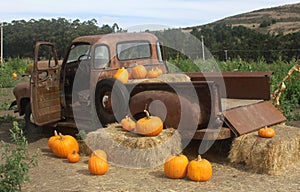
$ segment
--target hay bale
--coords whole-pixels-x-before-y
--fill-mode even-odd
[[[163,74],[155,78],[148,79],[132,79],[128,80],[128,83],[133,83],[150,82],[191,82],[191,80],[189,76],[185,74],[177,73],[169,73],[167,74]]]
[[[289,166],[296,163],[300,161],[300,129],[284,125],[277,125],[273,127],[276,133],[275,137],[270,139],[262,138],[258,136],[257,132],[253,132],[248,134],[243,135],[234,139],[231,149],[229,153],[229,159],[231,163],[245,163],[246,167],[258,173],[274,174],[275,175],[279,174]]]
[[[121,129],[120,124],[115,123],[109,125],[105,128],[101,128],[95,131],[88,133],[85,142],[92,150],[101,149],[107,152],[109,162],[116,165],[124,167],[137,168],[145,168],[154,167],[162,164],[170,154],[179,153],[182,151],[181,142],[181,138],[179,134],[176,130],[172,128],[164,129],[158,136],[152,137],[144,137],[132,132],[127,132]]]

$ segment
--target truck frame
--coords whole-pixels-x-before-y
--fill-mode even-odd
[[[37,42],[35,47],[34,66],[29,82],[17,85],[13,92],[16,98],[12,105],[17,105],[17,112],[25,117],[26,126],[32,123],[38,126],[46,125],[71,127],[78,128],[79,124],[77,120],[90,120],[94,113],[104,128],[106,124],[121,120],[125,115],[129,114],[136,119],[143,117],[143,110],[151,105],[155,101],[160,101],[158,106],[152,105],[152,114],[160,116],[164,119],[164,126],[178,128],[189,129],[188,124],[194,124],[196,128],[194,139],[223,139],[248,133],[262,127],[284,122],[286,118],[270,103],[270,72],[238,72],[206,73],[198,72],[175,74],[169,74],[163,45],[156,36],[150,33],[112,33],[114,34],[85,36],[74,39],[69,47],[61,64],[59,62],[54,44],[47,42]],[[137,81],[133,80],[124,84],[112,77],[117,70],[123,67],[131,73],[132,68],[137,65],[143,65],[149,70],[158,67],[163,71],[163,76],[185,76],[189,81],[180,81],[164,82],[163,80],[151,81],[145,79]],[[188,95],[189,91],[194,89],[194,96]],[[182,114],[187,110],[193,115]],[[161,110],[161,104],[165,106],[165,111]],[[224,107],[225,102],[228,106]]]

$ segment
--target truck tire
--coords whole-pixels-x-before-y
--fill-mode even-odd
[[[29,131],[31,127],[35,126],[34,125],[30,120],[31,114],[32,113],[31,108],[30,102],[28,102],[25,107],[24,118],[25,122],[25,126],[24,131]]]
[[[96,86],[95,93],[95,97],[94,99],[96,112],[99,119],[103,127],[110,123],[116,122],[116,121],[120,122],[122,118],[124,118],[128,113],[129,94],[127,88],[120,81],[113,78],[107,78],[98,82]]]

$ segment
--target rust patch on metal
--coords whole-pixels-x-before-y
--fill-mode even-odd
[[[224,72],[220,73],[210,72],[203,73],[195,72],[186,73],[191,79],[193,81],[213,81],[220,85],[224,82],[224,86],[220,86],[220,94],[222,98],[247,99],[257,99],[270,100],[270,76],[273,74],[270,72]]]
[[[225,122],[235,134],[237,136],[239,136],[259,129],[266,126],[270,126],[276,124],[286,121],[286,119],[280,111],[274,107],[274,105],[269,101],[263,101],[258,103],[250,105],[235,108],[228,110],[224,112],[225,120]]]

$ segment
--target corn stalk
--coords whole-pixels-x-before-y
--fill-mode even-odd
[[[282,93],[286,88],[286,81],[290,81],[292,79],[292,75],[295,71],[299,73],[298,74],[297,77],[300,78],[300,68],[298,64],[295,64],[289,71],[288,73],[283,79],[280,83],[278,87],[275,91],[272,92],[271,97],[273,99],[273,103],[276,108],[281,111],[280,102],[280,98],[282,94]],[[300,63],[300,61],[297,62]]]

